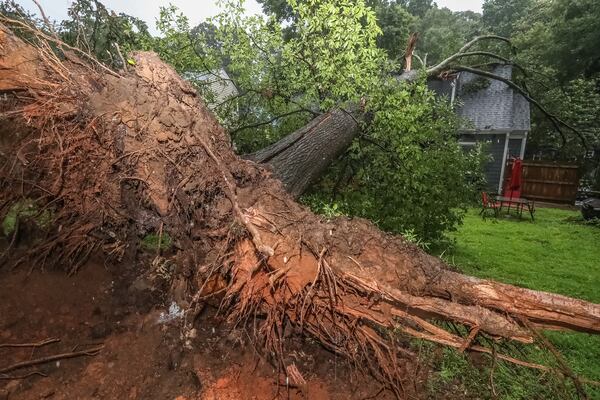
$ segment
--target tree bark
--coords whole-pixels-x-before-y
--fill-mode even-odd
[[[359,132],[359,126],[356,119],[348,112],[337,108],[314,119],[310,123],[275,143],[246,157],[258,163],[268,164],[282,182],[290,194],[295,197],[299,197],[305,190],[321,176],[333,161],[343,154]]]
[[[353,105],[348,108],[354,111],[348,111],[337,108],[313,119],[305,126],[267,147],[244,157],[256,162],[268,165],[274,173],[276,177],[280,179],[289,193],[296,198],[306,191],[310,186],[317,181],[331,164],[346,151],[348,147],[360,132],[359,122],[363,117],[360,107]],[[418,75],[417,71],[406,71],[397,78],[401,81],[411,82],[417,79]]]

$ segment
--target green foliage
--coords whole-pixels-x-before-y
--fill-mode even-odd
[[[156,233],[152,233],[148,234],[143,238],[141,242],[141,246],[144,250],[149,251],[156,251],[159,247],[159,241],[160,243],[160,250],[165,251],[170,249],[172,245],[172,239],[168,233],[164,232],[163,231],[162,236]]]
[[[427,64],[432,65],[439,62],[458,51],[464,44],[482,32],[481,21],[481,15],[470,11],[460,12],[453,12],[446,8],[439,8],[435,7],[430,9],[416,25],[415,30],[421,33],[417,48],[420,55],[427,55]]]
[[[195,73],[205,71],[212,66],[214,66],[214,63],[206,65],[205,60],[198,56],[197,47],[198,46],[191,33],[191,28],[188,17],[184,15],[172,4],[166,7],[160,7],[159,17],[156,22],[156,27],[159,32],[159,36],[154,39],[153,46],[153,50],[157,52],[161,58],[172,66],[183,76],[194,80],[194,77],[185,74]]]
[[[482,21],[485,27],[492,33],[509,38],[513,36],[516,26],[522,18],[527,17],[534,0],[485,0],[482,6],[483,12],[483,16]]]
[[[375,13],[367,8],[363,0],[309,0],[301,3],[296,0],[288,0],[302,22],[297,28],[297,37],[285,44],[283,55],[289,59],[288,70],[301,86],[297,89],[304,89],[303,93],[319,101],[321,108],[326,110],[338,104],[350,101],[357,101],[372,89],[378,82],[377,66],[383,62],[383,53],[376,48],[376,39],[382,32],[377,25]]]
[[[53,214],[51,210],[48,209],[40,210],[34,200],[28,199],[24,199],[12,205],[2,220],[2,230],[5,236],[11,235],[17,227],[18,220],[22,220],[26,219],[34,221],[39,228],[44,230],[49,228],[53,218]]]
[[[598,55],[597,46],[600,41],[600,3],[594,0],[557,0],[550,2],[542,0],[534,0],[525,15],[518,22],[517,27],[516,42],[525,52],[525,56],[532,62],[552,69],[556,77],[562,82],[581,77],[590,78],[600,73],[600,59]]]
[[[408,89],[390,80],[387,87],[372,98],[374,117],[365,134],[351,146],[347,159],[340,161],[317,188],[323,200],[332,198],[341,204],[344,213],[364,217],[375,221],[382,229],[397,233],[410,232],[424,242],[436,242],[443,239],[444,233],[455,229],[462,219],[466,205],[473,201],[475,190],[481,183],[482,155],[480,151],[464,152],[458,143],[456,132],[459,122],[447,103],[439,100],[426,87],[424,82]]]
[[[409,229],[402,232],[401,233],[402,237],[407,241],[423,249],[424,250],[429,250],[431,246],[431,243],[424,241],[416,234],[414,229]]]
[[[343,210],[348,207],[337,202],[333,202],[325,201],[318,195],[311,194],[313,195],[307,195],[302,198],[303,203],[309,206],[313,211],[330,219],[336,217],[344,215]]]
[[[382,31],[382,35],[379,36],[377,41],[378,47],[385,50],[389,58],[393,60],[400,60],[404,54],[408,38],[416,21],[416,17],[399,4],[390,3],[379,1],[371,1],[371,6],[376,13],[377,18],[377,22]]]
[[[430,10],[437,7],[433,0],[396,0],[397,4],[398,4],[405,8],[410,14],[421,18]]]
[[[61,23],[58,30],[61,39],[71,45],[78,47],[94,56],[99,60],[114,67],[123,68],[121,57],[126,57],[127,53],[133,50],[147,49],[151,47],[151,38],[146,23],[139,19],[123,13],[117,14],[113,11],[109,10],[100,2],[96,0],[76,0],[71,3],[68,12],[69,18]]]
[[[403,55],[411,28],[416,20],[415,16],[425,12],[431,5],[431,0],[406,0],[400,1],[378,0],[366,0],[365,5],[374,12],[377,18],[377,24],[383,33],[377,38],[377,44],[379,48],[386,50],[390,59],[397,60]],[[294,8],[288,0],[258,0],[266,14],[273,17],[279,22],[283,22],[289,24],[285,31],[287,39],[293,37],[297,34],[296,29],[300,16],[296,13]],[[309,0],[299,0],[296,4],[305,4],[310,6]]]

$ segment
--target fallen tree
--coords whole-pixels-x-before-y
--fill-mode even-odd
[[[34,200],[39,212],[52,211],[52,226],[24,255],[9,247],[4,254],[13,266],[27,259],[40,269],[49,264],[66,267],[74,274],[91,253],[100,250],[113,257],[134,256],[137,241],[148,232],[170,235],[177,250],[174,275],[170,279],[173,297],[187,308],[190,322],[207,296],[222,295],[222,311],[236,324],[254,324],[256,337],[285,371],[284,346],[288,325],[315,337],[325,346],[349,358],[370,371],[400,397],[408,359],[415,356],[393,337],[391,331],[464,350],[492,354],[504,360],[539,369],[549,368],[500,354],[478,341],[482,336],[532,344],[536,334],[533,329],[568,329],[600,334],[600,305],[459,274],[400,237],[385,234],[365,220],[343,218],[325,220],[294,201],[278,180],[256,163],[235,156],[226,133],[190,85],[152,53],[132,53],[133,67],[120,73],[111,71],[76,49],[66,47],[53,37],[35,30],[37,47],[23,42],[2,25],[0,29],[0,91],[6,98],[0,108],[5,135],[10,135],[0,170],[0,216],[24,199]],[[464,326],[471,332],[465,337],[432,323],[436,318]]]
[[[328,167],[345,152],[350,144],[368,123],[364,118],[364,107],[351,105],[346,109],[337,108],[316,117],[305,126],[267,147],[247,156],[247,158],[257,162],[267,164],[293,196],[298,197],[320,178]],[[488,51],[472,51],[479,42],[497,42],[505,44],[513,51],[512,44],[509,39],[495,35],[485,35],[476,37],[467,43],[456,53],[430,67],[423,65],[420,71],[412,68],[413,53],[417,42],[417,34],[410,36],[405,54],[404,71],[395,77],[400,82],[411,83],[417,80],[421,74],[430,79],[442,77],[450,77],[458,72],[465,71],[488,79],[502,82],[520,95],[545,116],[566,143],[566,132],[574,133],[586,147],[585,139],[579,130],[548,111],[541,103],[531,96],[525,83],[519,84],[514,79],[504,77],[488,71],[477,65],[471,65],[463,60],[483,58],[494,62],[513,66],[526,77],[530,73],[515,61]]]

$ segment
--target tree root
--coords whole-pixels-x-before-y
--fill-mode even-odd
[[[57,338],[49,338],[39,342],[31,343],[6,343],[0,344],[0,348],[24,348],[22,347],[31,348],[36,348],[44,346],[53,343],[59,342],[61,340]]]
[[[60,360],[65,359],[75,358],[85,356],[97,356],[104,346],[100,346],[88,350],[73,352],[63,353],[31,360],[20,362],[4,367],[0,368],[0,374],[5,374],[16,370],[33,366],[47,363]]]

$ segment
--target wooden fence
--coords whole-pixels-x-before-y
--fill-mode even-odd
[[[579,167],[577,165],[561,164],[556,164],[548,162],[528,161],[523,161],[522,185],[521,196],[528,199],[549,202],[574,204],[575,201],[580,179]],[[505,177],[504,188],[510,179],[512,167],[512,160],[509,160],[505,172]]]

